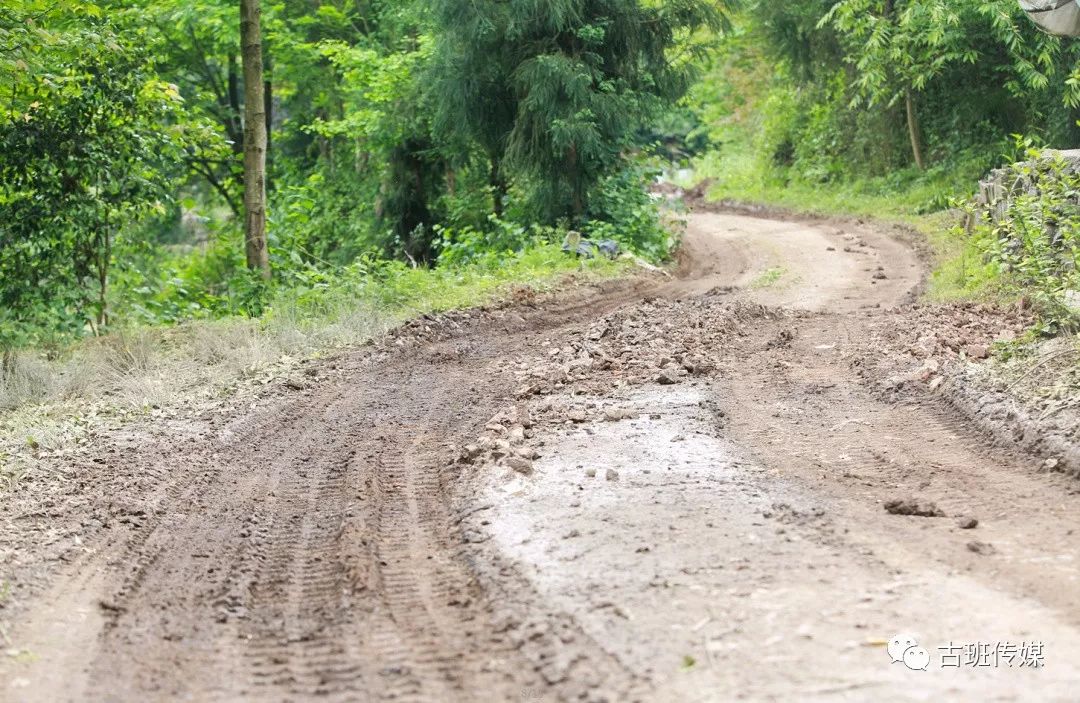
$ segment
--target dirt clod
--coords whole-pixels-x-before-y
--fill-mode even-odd
[[[524,458],[516,456],[513,456],[506,458],[506,464],[512,468],[515,471],[524,475],[531,475],[533,472],[533,462]]]
[[[604,411],[604,420],[611,422],[620,421],[626,419],[633,419],[637,417],[637,413],[631,409],[621,408],[609,408]]]
[[[657,383],[664,385],[674,385],[679,383],[679,377],[672,369],[665,369],[656,378]]]
[[[927,501],[921,501],[914,498],[891,499],[884,503],[884,508],[889,514],[925,517],[944,517],[945,513],[936,506],[933,502]]]

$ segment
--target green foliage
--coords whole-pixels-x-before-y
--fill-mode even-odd
[[[485,261],[493,264],[502,257],[522,251],[532,246],[555,244],[562,241],[565,231],[535,223],[528,227],[504,220],[492,215],[486,228],[467,226],[458,228],[435,226],[438,236],[439,264],[446,266],[457,266],[463,263]]]
[[[1015,95],[1047,89],[1052,77],[1064,71],[1059,59],[1063,47],[1060,41],[1037,30],[1013,0],[995,0],[988,2],[969,0],[898,1],[894,0],[840,0],[821,18],[820,25],[832,25],[841,37],[845,58],[856,68],[853,83],[856,99],[864,99],[871,103],[896,104],[906,87],[922,92],[938,78],[948,75],[951,68],[966,64],[974,68],[961,72],[971,75],[981,68],[992,68],[1007,89]]]
[[[659,170],[639,165],[631,165],[604,178],[595,188],[589,203],[588,216],[583,226],[584,233],[593,240],[614,239],[624,248],[653,260],[664,260],[670,255],[676,243],[668,228],[663,225],[655,202],[646,187],[660,175]]]
[[[761,4],[735,18],[735,31],[724,36],[703,81],[692,92],[690,103],[705,124],[715,148],[697,162],[702,175],[716,179],[716,192],[730,197],[773,198],[820,208],[828,198],[847,211],[878,200],[886,210],[908,214],[945,209],[951,197],[969,194],[977,178],[999,162],[1013,133],[1030,134],[1063,149],[1080,144],[1073,85],[1068,77],[1080,58],[1080,44],[1062,41],[1039,32],[1012,0],[943,2],[844,0],[838,3]],[[926,166],[923,172],[913,168],[913,141],[920,141]],[[914,125],[909,125],[905,99],[909,93]],[[828,183],[828,197],[819,190]]]
[[[71,4],[59,11],[41,10],[33,2],[0,10],[0,26],[11,35],[33,27],[32,34],[47,41],[36,50],[21,51],[0,101],[0,307],[0,347],[26,343],[51,332],[76,333],[86,324],[100,326],[108,321],[106,297],[113,251],[131,224],[161,209],[171,194],[169,185],[186,146],[203,137],[201,125],[184,122],[178,89],[156,77],[140,33],[123,33],[90,5]]]
[[[462,140],[476,142],[492,161],[492,185],[498,189],[501,168],[521,182],[548,223],[560,218],[583,219],[594,186],[622,167],[623,156],[639,127],[686,93],[693,75],[692,62],[672,60],[669,52],[678,47],[689,57],[700,56],[702,48],[691,36],[699,28],[717,29],[722,19],[715,3],[698,0],[671,0],[665,3],[646,3],[635,0],[556,0],[538,12],[535,3],[488,0],[439,0],[434,3],[437,42],[433,92],[440,128]]]
[[[706,0],[558,0],[539,12],[532,1],[462,3],[449,0],[275,0],[263,4],[266,110],[268,117],[268,240],[274,278],[270,283],[251,276],[243,263],[243,93],[237,6],[228,0],[15,1],[0,8],[0,211],[0,347],[62,343],[85,334],[191,320],[272,315],[282,301],[315,301],[331,290],[337,302],[422,275],[461,277],[463,270],[501,272],[500,266],[544,251],[549,271],[577,264],[558,250],[570,227],[594,239],[615,238],[626,248],[652,258],[666,257],[672,243],[645,188],[656,173],[639,165],[653,147],[683,157],[682,145],[696,141],[693,113],[671,109],[688,84],[701,49],[695,27],[718,27],[719,15]]]
[[[990,277],[1009,295],[1028,297],[1042,314],[1044,332],[1048,334],[1076,330],[1079,322],[1075,300],[1069,301],[1080,288],[1080,172],[1058,154],[1041,152],[1025,140],[1026,158],[1007,167],[1000,179],[1009,193],[1003,201],[981,205],[969,202],[964,205],[968,223],[975,223],[966,233],[978,257],[969,275],[974,279]]]

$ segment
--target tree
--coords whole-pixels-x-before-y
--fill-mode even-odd
[[[186,147],[206,137],[203,124],[185,122],[177,88],[158,79],[151,62],[145,34],[124,31],[99,15],[94,6],[80,3],[42,7],[30,2],[0,9],[0,34],[12,40],[0,68],[6,86],[0,97],[0,297],[0,347],[27,340],[37,330],[60,327],[62,331],[76,332],[89,323],[97,331],[109,322],[108,294],[115,244],[141,218],[162,210]]]
[[[190,150],[186,159],[191,174],[205,182],[229,209],[238,221],[243,221],[243,133],[241,75],[238,51],[240,41],[235,6],[231,0],[138,0],[135,23],[151,28],[158,35],[159,71],[178,87],[185,101],[185,110],[192,116],[216,124],[218,133],[213,141]]]
[[[436,0],[434,5],[437,63],[434,99],[442,128],[453,130],[479,144],[492,160],[492,188],[498,198],[507,172],[529,190],[545,219],[568,218],[578,222],[584,217],[590,190],[606,175],[618,169],[635,129],[686,93],[693,75],[693,60],[703,49],[691,39],[698,28],[719,29],[723,18],[717,3],[701,0],[672,0],[662,3],[633,0],[552,0],[538,13],[536,3],[523,0]]]
[[[319,48],[339,77],[338,94],[340,117],[336,119],[316,119],[306,130],[328,140],[349,139],[357,152],[363,150],[365,170],[380,181],[376,222],[388,229],[393,238],[384,247],[388,253],[405,256],[415,262],[433,262],[436,253],[433,247],[434,204],[445,188],[446,158],[433,136],[418,78],[423,74],[422,67],[431,56],[430,41],[422,36],[413,41],[365,42],[354,45],[339,41],[320,41]]]
[[[919,117],[918,97],[937,79],[958,65],[970,66],[966,71],[970,76],[993,75],[1015,95],[1046,89],[1051,75],[1058,70],[1057,61],[1061,48],[1060,42],[1039,32],[1023,16],[1018,4],[1010,0],[839,0],[824,16],[818,25],[833,27],[841,36],[846,59],[855,69],[853,85],[856,103],[895,105],[902,101],[913,160],[918,169],[925,168],[924,142]]]
[[[246,259],[248,267],[259,272],[263,278],[269,279],[271,275],[266,232],[266,171],[267,131],[262,52],[261,11],[260,0],[241,0],[240,6],[241,48],[244,82],[244,195]]]

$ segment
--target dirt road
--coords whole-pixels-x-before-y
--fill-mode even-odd
[[[1080,494],[1074,480],[1039,472],[1025,458],[990,449],[955,413],[929,395],[900,399],[883,393],[859,368],[894,307],[913,299],[923,272],[911,247],[868,226],[797,223],[704,212],[691,217],[680,277],[610,284],[500,309],[414,323],[386,342],[307,368],[307,379],[242,407],[116,434],[98,443],[71,471],[71,488],[38,509],[4,513],[5,576],[27,585],[6,638],[12,650],[0,666],[0,698],[13,701],[454,700],[1075,700],[1080,686]],[[910,634],[930,657],[925,672],[889,659],[886,641]],[[882,505],[899,498],[931,516],[889,514]]]

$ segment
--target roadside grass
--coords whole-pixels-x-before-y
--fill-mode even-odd
[[[259,320],[239,317],[185,323],[175,327],[150,327],[127,329],[76,344],[61,352],[26,349],[10,355],[0,379],[0,488],[17,482],[27,458],[75,448],[104,422],[121,422],[133,416],[170,416],[180,409],[228,396],[242,383],[259,384],[285,377],[300,360],[319,357],[367,341],[406,320],[423,314],[495,303],[520,287],[548,291],[571,275],[595,280],[617,276],[634,265],[626,260],[577,260],[551,244],[445,269],[393,267],[375,276],[358,276],[322,288],[281,292]]]

